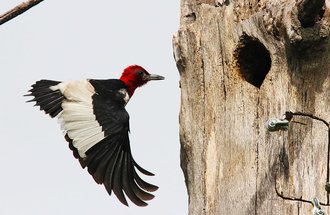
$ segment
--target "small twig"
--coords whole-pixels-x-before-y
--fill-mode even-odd
[[[1,25],[10,20],[23,13],[31,8],[36,5],[43,1],[44,0],[27,0],[29,1],[23,2],[12,9],[1,15],[0,16],[0,25]]]

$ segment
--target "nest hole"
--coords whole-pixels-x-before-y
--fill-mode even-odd
[[[325,0],[310,0],[308,1],[303,1],[298,7],[298,18],[303,28],[313,27],[318,20],[321,20],[324,14],[325,10]]]
[[[235,52],[240,73],[245,80],[249,83],[258,88],[260,88],[265,78],[271,67],[271,59],[269,51],[266,48],[258,39],[245,35],[243,35]]]

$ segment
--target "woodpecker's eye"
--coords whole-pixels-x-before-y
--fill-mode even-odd
[[[145,73],[141,70],[138,70],[136,73],[140,76],[141,76]]]
[[[136,70],[136,74],[140,77],[143,78],[145,74],[143,70],[139,70],[137,72]]]

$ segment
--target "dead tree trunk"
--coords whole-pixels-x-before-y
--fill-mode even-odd
[[[271,1],[261,0],[240,1],[236,0],[181,0],[181,20],[180,29],[173,39],[174,55],[181,78],[180,82],[181,90],[180,131],[181,149],[181,165],[185,176],[189,199],[189,215],[214,214],[311,214],[313,207],[309,201],[315,196],[324,204],[329,204],[329,195],[323,187],[329,179],[329,154],[328,127],[326,123],[330,121],[330,44],[329,40],[330,12],[330,0],[291,0],[287,1],[275,0]],[[265,125],[269,118],[281,118],[286,111],[307,113],[307,116],[294,115],[287,131],[269,132]],[[329,206],[321,206],[329,214]],[[313,119],[314,115],[324,120]]]

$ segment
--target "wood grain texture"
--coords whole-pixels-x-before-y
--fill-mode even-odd
[[[323,15],[313,26],[306,28],[302,27],[298,18],[298,1],[226,1],[229,5],[206,4],[190,0],[182,0],[180,28],[173,38],[174,57],[180,74],[181,98],[180,124],[181,164],[185,176],[189,199],[189,215],[236,214],[311,214],[312,205],[304,202],[286,200],[277,195],[274,184],[284,196],[302,198],[310,201],[315,195],[325,204],[329,198],[324,188],[327,177],[328,137],[327,129],[321,122],[305,117],[293,117],[298,123],[290,123],[289,130],[270,133],[266,128],[266,121],[271,118],[281,118],[285,111],[299,111],[312,114],[330,122],[330,44],[327,31],[321,29],[329,29],[329,0],[325,1]],[[245,48],[251,38],[264,46],[271,59],[271,66],[260,87],[247,82],[239,67],[257,68],[264,59],[257,50],[251,49],[245,61],[247,65],[239,65],[238,54],[240,50]],[[252,69],[251,75],[255,75],[256,69]],[[324,207],[329,215],[330,210]]]

